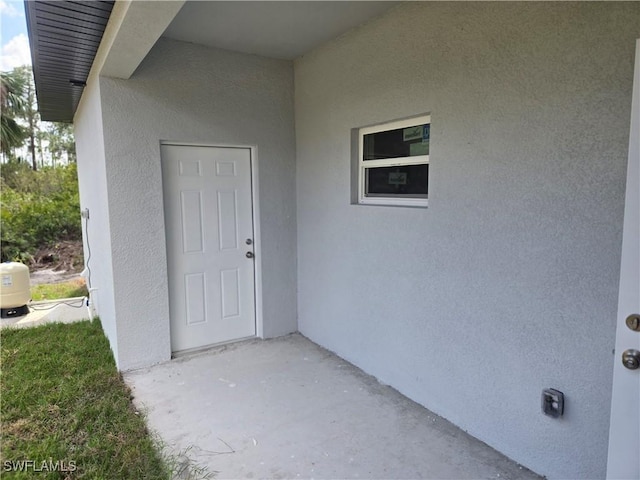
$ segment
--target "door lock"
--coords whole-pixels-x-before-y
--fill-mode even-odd
[[[636,370],[640,368],[640,351],[633,349],[629,349],[624,351],[622,355],[622,361],[624,366],[628,369],[632,370]]]
[[[628,328],[634,331],[639,332],[640,332],[640,314],[632,314],[627,317],[625,322]]]
[[[253,242],[254,241],[250,238],[247,238],[245,242],[247,245],[251,245]]]
[[[246,253],[246,257],[252,259],[250,258],[254,258],[254,253],[249,251],[249,252]]]

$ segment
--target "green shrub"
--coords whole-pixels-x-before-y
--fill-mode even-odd
[[[3,165],[0,171],[1,233],[1,261],[11,260],[28,261],[38,248],[63,240],[81,240],[82,236],[76,164],[56,168],[46,167],[39,171],[33,171],[23,164],[8,163]]]

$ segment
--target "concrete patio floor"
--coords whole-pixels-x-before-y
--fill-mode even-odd
[[[149,368],[126,373],[125,379],[132,389],[135,405],[147,415],[149,427],[160,436],[169,454],[187,459],[219,478],[292,478],[409,479],[420,478],[443,479],[535,479],[539,477],[435,414],[408,399],[347,362],[298,334],[265,341],[254,340],[217,348]]]

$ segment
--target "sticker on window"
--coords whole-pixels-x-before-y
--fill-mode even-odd
[[[388,178],[388,183],[391,185],[406,185],[407,183],[407,173],[405,172],[390,172]]]
[[[414,126],[403,129],[403,141],[419,140],[423,138],[423,130],[422,125]]]
[[[429,141],[422,141],[424,142],[414,143],[410,144],[410,156],[414,156],[429,155]]]

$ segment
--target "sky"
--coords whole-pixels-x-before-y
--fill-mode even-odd
[[[0,0],[0,71],[8,71],[18,66],[27,64],[31,64],[31,58],[27,33],[24,3],[22,0]]]

